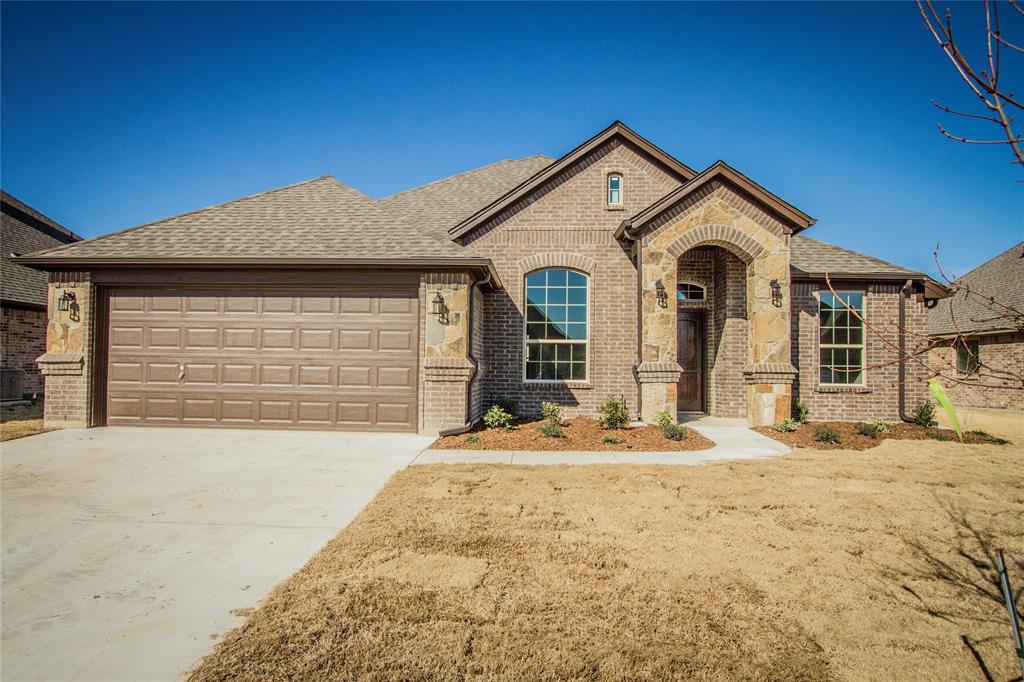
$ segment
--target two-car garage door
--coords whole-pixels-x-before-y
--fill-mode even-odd
[[[417,424],[418,303],[415,287],[384,291],[355,289],[303,291],[251,290],[229,291],[112,290],[107,302],[106,422],[111,425],[174,425],[415,431]]]

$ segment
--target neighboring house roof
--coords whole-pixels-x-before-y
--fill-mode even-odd
[[[553,159],[543,154],[539,154],[522,159],[502,161],[382,198],[378,203],[385,211],[402,218],[438,239],[451,241],[447,230],[472,214],[484,205],[518,185],[552,163]]]
[[[363,261],[420,258],[458,258],[463,256],[461,249],[449,241],[437,240],[400,219],[381,211],[374,200],[326,175],[318,178],[150,223],[90,240],[35,254],[28,261],[46,260],[50,265],[64,261],[161,263],[181,260],[197,264],[208,262],[246,262],[302,260],[358,260]]]
[[[618,137],[634,145],[663,166],[669,172],[675,175],[682,181],[688,181],[696,175],[696,171],[674,158],[638,134],[620,121],[614,121],[610,126],[585,142],[464,220],[448,229],[451,238],[456,239],[469,232],[512,205],[545,183],[556,177],[567,168],[613,138]]]
[[[32,306],[45,306],[47,302],[47,274],[11,261],[13,254],[21,255],[80,240],[80,236],[4,191],[0,191],[0,221],[2,228],[0,235],[0,298],[6,304],[22,304]]]
[[[929,313],[929,333],[934,336],[951,336],[961,334],[994,333],[1005,331],[1019,331],[1024,321],[1024,242],[1020,242],[953,282],[959,286],[952,296],[939,302]]]
[[[792,273],[798,277],[822,277],[827,273],[830,277],[841,278],[861,278],[924,279],[922,273],[870,256],[824,242],[802,235],[792,235],[790,242],[790,260]]]
[[[817,222],[807,214],[781,199],[724,162],[720,160],[636,215],[622,222],[614,234],[618,238],[625,236],[632,238],[632,230],[640,228],[674,206],[704,185],[715,180],[725,181],[744,192],[783,220],[795,232],[805,229]]]

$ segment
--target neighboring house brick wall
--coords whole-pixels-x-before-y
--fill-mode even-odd
[[[880,418],[892,421],[899,420],[898,405],[898,353],[893,346],[898,345],[898,310],[901,284],[832,283],[837,290],[865,290],[865,318],[878,334],[867,328],[865,353],[866,383],[864,387],[822,387],[818,385],[818,345],[819,337],[817,292],[829,290],[825,283],[797,282],[790,289],[792,316],[792,361],[799,371],[793,393],[809,407],[811,420],[867,420]],[[927,337],[927,312],[922,303],[911,297],[906,299],[906,347],[909,354],[923,353],[922,340]],[[906,360],[906,409],[909,414],[916,405],[927,398],[927,369],[917,362]]]
[[[978,355],[987,368],[985,372],[985,387],[974,384],[971,377],[965,377],[965,383],[958,383],[945,379],[941,379],[952,402],[958,406],[1024,410],[1024,386],[1010,379],[999,379],[991,377],[991,373],[1003,370],[1017,374],[1024,372],[1024,334],[1018,333],[965,337],[979,342]],[[936,370],[947,376],[960,377],[956,370],[956,353],[950,341],[944,341],[930,352],[930,365]]]
[[[0,310],[0,347],[2,354],[0,365],[23,370],[22,390],[24,395],[42,394],[44,389],[43,377],[36,364],[36,360],[45,350],[47,319],[46,311],[42,310],[3,306]]]
[[[629,252],[612,234],[622,220],[655,202],[678,185],[676,179],[616,138],[519,203],[516,211],[507,211],[463,239],[471,253],[492,259],[505,290],[486,293],[483,327],[487,370],[484,382],[485,402],[503,395],[517,400],[524,414],[539,414],[539,402],[549,400],[561,403],[567,417],[596,414],[596,406],[610,396],[625,398],[630,412],[636,416],[638,403],[637,385],[633,370],[637,362],[637,277]],[[590,277],[589,380],[584,384],[537,384],[523,382],[523,333],[524,286],[521,261],[543,253],[566,254],[565,266],[594,263]],[[612,171],[623,175],[623,208],[610,210],[605,203],[606,177]]]

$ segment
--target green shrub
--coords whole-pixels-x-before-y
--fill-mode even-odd
[[[609,397],[597,408],[601,416],[600,422],[603,429],[619,429],[628,425],[630,421],[630,417],[626,404],[623,400]]]
[[[935,406],[930,400],[925,400],[917,405],[914,409],[912,415],[913,422],[925,428],[931,427],[937,425],[935,418]]]
[[[891,425],[884,420],[880,419],[876,419],[871,423],[871,427],[874,429],[875,433],[887,433],[891,432]]]
[[[543,418],[548,421],[557,423],[561,421],[562,417],[562,411],[561,407],[558,403],[550,402],[541,402],[540,407]]]
[[[1010,444],[1010,441],[1000,437],[994,436],[983,430],[973,430],[966,433],[977,436],[982,438],[989,444],[1003,445]]]
[[[543,436],[553,438],[560,438],[563,436],[560,423],[558,421],[550,420],[545,420],[538,428],[538,430]]]
[[[950,441],[951,439],[949,435],[943,431],[938,429],[929,429],[927,435],[931,439],[939,441]]]
[[[839,444],[841,441],[841,434],[834,428],[827,425],[823,425],[816,428],[814,432],[814,437],[816,441],[824,443],[835,444]]]
[[[514,418],[519,417],[519,406],[516,400],[506,397],[498,397],[492,404],[499,407]]]
[[[493,405],[482,418],[486,425],[492,428],[501,428],[510,431],[513,419],[512,415],[497,405]]]
[[[623,438],[607,435],[602,438],[602,444],[612,445],[616,445],[621,444],[625,442]]]
[[[792,416],[795,421],[802,424],[807,422],[810,414],[810,408],[801,400],[796,400],[792,406]]]
[[[672,416],[666,411],[662,411],[657,418],[657,424],[661,429],[663,434],[667,439],[675,441],[684,440],[687,436],[687,431],[686,427],[678,424]]]
[[[480,437],[474,434],[466,436],[466,442],[470,444],[479,444],[481,441]]]
[[[776,424],[772,428],[778,432],[796,432],[800,424],[794,419],[788,418]]]

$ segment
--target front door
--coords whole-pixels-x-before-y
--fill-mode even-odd
[[[704,412],[704,356],[705,312],[701,310],[679,311],[677,318],[677,332],[678,362],[682,370],[678,384],[678,410],[684,412]]]

